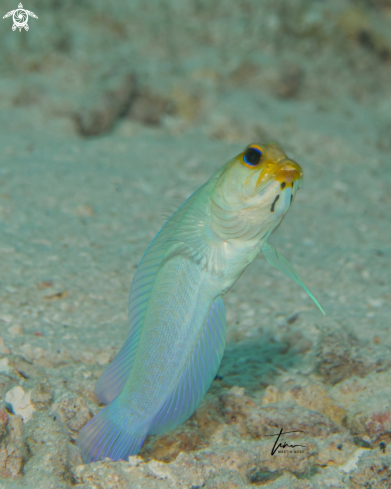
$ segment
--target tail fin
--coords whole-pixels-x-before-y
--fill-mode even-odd
[[[121,460],[125,460],[128,456],[137,454],[142,445],[148,430],[148,426],[136,427],[132,421],[131,416],[123,411],[121,414],[118,402],[114,401],[100,411],[81,431],[78,437],[77,444],[81,451],[83,458],[86,463],[94,462],[108,457],[114,461]]]

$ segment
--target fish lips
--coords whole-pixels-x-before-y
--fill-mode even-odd
[[[302,168],[294,160],[285,159],[278,163],[273,169],[269,169],[267,165],[261,170],[256,183],[256,187],[259,193],[268,185],[273,182],[279,182],[282,190],[287,187],[294,187],[298,189],[302,188],[303,174]],[[299,183],[295,185],[296,181]]]

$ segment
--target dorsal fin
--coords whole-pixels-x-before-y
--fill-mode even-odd
[[[98,380],[95,389],[95,393],[98,400],[102,403],[107,404],[117,397],[121,391],[128,377],[134,358],[146,310],[155,279],[157,273],[162,260],[167,250],[167,238],[160,231],[147,249],[136,271],[131,287],[129,298],[129,311],[130,331],[126,341],[114,359],[102,374]]]
[[[118,396],[125,384],[132,366],[149,300],[155,279],[162,261],[166,256],[169,249],[177,243],[182,243],[188,246],[202,246],[201,239],[190,239],[191,243],[186,243],[186,239],[191,237],[192,233],[198,229],[194,226],[193,213],[188,207],[197,192],[198,188],[167,221],[146,250],[135,273],[129,295],[129,312],[130,330],[127,340],[112,362],[104,371],[98,380],[95,389],[96,398],[103,404],[107,404]],[[178,233],[178,227],[182,227],[183,231]],[[185,241],[180,238],[186,236]]]

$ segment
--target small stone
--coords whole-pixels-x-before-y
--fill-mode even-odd
[[[316,411],[326,416],[337,424],[341,425],[342,421],[346,414],[345,410],[336,403],[328,394],[325,387],[320,383],[303,386],[297,385],[286,391],[281,397],[282,401],[294,402],[301,406],[311,410]]]
[[[15,287],[11,285],[7,285],[9,286],[5,286],[4,289],[5,290],[9,293],[12,294],[16,293],[18,289]]]
[[[8,246],[9,247],[5,246],[4,247],[0,247],[0,253],[9,254],[11,254],[15,252],[16,251],[14,247]]]
[[[244,396],[245,392],[245,389],[242,387],[236,386],[234,386],[227,392],[232,395],[241,397]]]
[[[357,464],[362,455],[368,450],[363,448],[358,448],[354,453],[350,459],[342,466],[340,468],[343,472],[348,473],[352,471],[357,468]]]
[[[56,293],[45,296],[44,299],[50,301],[54,300],[58,300],[66,298],[68,296],[68,292],[65,290],[61,290],[63,291],[56,292]]]
[[[35,347],[28,343],[21,345],[20,350],[22,355],[28,362],[35,363],[42,358],[45,358],[47,355],[47,351],[45,350],[41,347]]]
[[[77,432],[93,417],[84,399],[75,395],[70,395],[65,397],[58,402],[54,404],[52,410],[58,413],[62,420],[72,432]]]
[[[0,373],[8,374],[10,370],[9,363],[9,362],[8,358],[2,358],[0,361]]]
[[[319,373],[326,383],[334,385],[352,376],[363,376],[379,366],[375,364],[370,364],[370,355],[363,355],[363,346],[359,340],[349,332],[342,331],[338,328],[330,330],[325,330],[319,339],[316,353],[317,361],[317,368]]]
[[[45,379],[38,384],[33,387],[31,394],[31,399],[37,409],[43,409],[49,405],[53,398],[53,391],[49,382]]]
[[[111,358],[111,355],[107,352],[101,352],[103,353],[99,353],[96,357],[96,360],[98,365],[104,365],[108,364]]]
[[[5,314],[0,316],[0,321],[5,322],[3,323],[8,323],[8,324],[12,322],[13,321],[13,317],[11,315]]]
[[[3,409],[0,409],[0,434],[8,424],[8,416],[7,412]]]
[[[277,317],[276,315],[276,322],[278,326],[284,326],[286,323],[286,317],[282,315],[278,315]]]
[[[379,437],[383,434],[391,431],[391,412],[387,409],[383,410],[375,411],[375,407],[374,410],[367,419],[365,424],[367,432],[375,438]]]
[[[341,192],[346,192],[349,190],[349,186],[344,183],[344,182],[338,180],[334,182],[333,187],[336,191],[337,190]]]
[[[10,349],[5,345],[4,340],[1,336],[0,338],[0,354],[8,354],[10,353]]]
[[[370,272],[367,270],[363,270],[361,274],[361,275],[363,278],[368,280],[370,277]]]
[[[371,445],[383,440],[387,433],[391,432],[391,413],[389,408],[391,401],[391,395],[389,387],[391,380],[391,372],[388,370],[384,372],[374,372],[370,374],[363,379],[357,378],[351,378],[336,386],[330,390],[330,395],[339,402],[337,403],[345,408],[346,414],[343,424],[352,433],[356,436],[361,438],[368,437]]]
[[[74,120],[79,134],[86,137],[92,136],[107,132],[111,130],[116,121],[127,113],[136,95],[136,82],[135,75],[131,73],[118,73],[114,76],[113,72],[110,77],[106,77],[99,81],[102,83],[93,84],[83,98],[83,102],[74,115]]]
[[[23,420],[21,416],[17,415],[13,416],[10,416],[9,419],[8,429],[9,433],[9,443],[16,445],[18,448],[22,449],[24,445],[23,434],[24,436]]]
[[[266,387],[264,396],[262,398],[261,403],[264,405],[277,402],[280,399],[279,390],[277,387],[270,385]]]
[[[151,475],[159,479],[170,479],[174,482],[173,474],[169,465],[155,460],[151,460],[147,465]]]
[[[166,97],[156,93],[154,93],[149,90],[144,89],[138,93],[133,103],[129,114],[131,118],[147,125],[158,125],[166,114],[171,114],[174,110],[174,102]]]
[[[90,217],[95,215],[95,211],[92,205],[86,204],[82,204],[78,205],[75,211],[75,214],[80,217]]]
[[[19,449],[15,445],[11,444],[8,444],[0,450],[0,476],[6,478],[14,478],[19,477],[22,473],[24,460],[22,455]]]
[[[128,461],[128,462],[131,467],[135,467],[138,466],[144,462],[143,458],[137,455],[133,455],[135,456],[129,456]]]
[[[95,355],[93,352],[89,351],[84,351],[81,353],[81,357],[83,361],[89,364],[94,364],[96,360]]]
[[[292,98],[296,96],[300,90],[302,86],[304,75],[304,71],[300,66],[292,64],[287,64],[282,68],[278,81],[274,84],[274,88],[276,95],[282,98]]]
[[[379,298],[373,299],[369,298],[368,300],[368,304],[373,308],[381,308],[383,306],[384,302],[383,300]]]
[[[35,410],[31,402],[31,391],[27,392],[27,394],[21,386],[15,386],[5,394],[5,401],[11,408],[13,413],[22,417],[24,423],[27,423],[32,417]]]
[[[25,378],[37,378],[39,375],[39,369],[34,365],[30,362],[26,360],[23,356],[19,355],[14,355],[10,360],[10,367],[18,373]]]
[[[61,422],[53,420],[53,416],[46,411],[41,411],[36,413],[33,420],[24,427],[24,439],[28,448],[28,456],[24,468],[24,479],[28,487],[62,489],[69,488],[71,484],[65,484],[64,477],[71,460],[68,448],[69,444],[69,438]]]
[[[21,324],[14,324],[8,328],[8,331],[11,336],[16,336],[24,334],[24,332],[23,328]]]

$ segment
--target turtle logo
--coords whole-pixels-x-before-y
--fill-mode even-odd
[[[8,17],[13,16],[13,23],[12,30],[15,31],[18,27],[20,32],[23,27],[27,31],[29,30],[28,21],[28,17],[30,16],[38,19],[38,17],[32,12],[28,10],[23,9],[22,3],[19,3],[18,8],[7,13],[3,18],[4,19]]]

